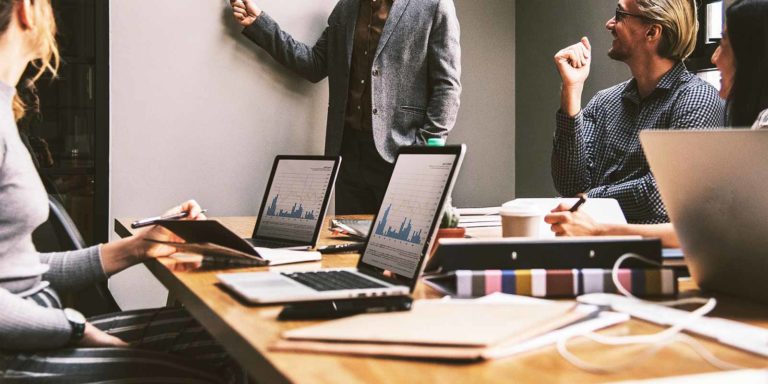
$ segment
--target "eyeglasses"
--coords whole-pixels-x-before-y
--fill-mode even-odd
[[[615,17],[614,17],[616,22],[619,22],[623,20],[627,17],[635,17],[646,20],[647,21],[655,21],[655,20],[651,18],[644,15],[626,12],[617,7],[615,11]]]

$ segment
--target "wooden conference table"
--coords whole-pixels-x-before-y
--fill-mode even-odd
[[[450,363],[321,354],[274,352],[267,348],[283,331],[316,323],[312,321],[278,322],[276,318],[281,306],[247,306],[219,287],[215,275],[221,271],[173,272],[169,261],[153,261],[145,263],[150,270],[179,302],[195,317],[258,382],[290,382],[309,383],[386,382],[390,383],[423,382],[447,383],[452,382],[508,382],[585,383],[648,378],[709,372],[716,370],[685,345],[675,344],[665,348],[652,358],[618,373],[603,375],[591,374],[576,368],[560,357],[553,346],[539,351],[499,360],[475,363]],[[718,306],[714,315],[768,328],[768,307],[719,296]],[[573,342],[571,350],[591,362],[613,362],[630,360],[638,355],[639,347],[608,348],[581,340]],[[704,345],[722,359],[747,367],[768,367],[768,360],[700,338]],[[324,255],[322,262],[308,263],[277,267],[283,269],[342,267],[354,266],[359,258],[357,254]],[[633,319],[628,322],[602,331],[608,334],[635,334],[656,332],[662,329],[652,324]],[[243,237],[251,236],[256,217],[224,217],[217,220]],[[129,236],[131,232],[129,224],[132,218],[115,219],[115,232],[122,237]],[[435,298],[441,296],[435,291],[419,282],[414,298]],[[694,284],[688,281],[681,281],[681,291],[688,296],[698,294]],[[336,242],[327,235],[329,231],[323,228],[321,244],[330,244]]]

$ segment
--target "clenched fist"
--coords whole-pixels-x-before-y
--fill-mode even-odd
[[[261,14],[262,13],[261,9],[256,6],[253,1],[249,0],[230,0],[230,3],[233,9],[233,15],[239,24],[245,27],[247,27],[254,23]]]
[[[589,75],[591,62],[591,46],[587,37],[583,37],[580,42],[560,50],[554,57],[557,68],[561,76],[564,88],[583,85]]]

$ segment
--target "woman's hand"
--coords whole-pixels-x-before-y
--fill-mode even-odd
[[[146,241],[148,239],[167,242],[182,242],[184,241],[165,228],[160,226],[153,226],[137,231],[134,236],[137,243],[138,243],[137,256],[142,259],[164,257],[169,256],[177,252],[176,248],[168,245],[155,243],[156,242]],[[181,220],[205,220],[206,216],[201,212],[202,210],[199,204],[194,200],[190,200],[165,212],[162,216],[183,212],[188,212],[190,213]]]
[[[128,347],[129,344],[117,337],[111,335],[94,326],[89,322],[87,321],[83,337],[75,346],[82,347]]]
[[[602,226],[586,213],[578,211],[574,212],[569,211],[570,207],[564,204],[561,204],[545,217],[545,222],[551,225],[551,230],[558,236],[599,236],[603,234]]]
[[[230,0],[230,4],[232,7],[234,17],[237,22],[244,27],[248,27],[255,22],[262,12],[260,8],[254,4],[254,2],[250,0]]]
[[[102,262],[105,272],[110,276],[136,264],[143,262],[149,259],[170,256],[178,251],[175,247],[146,240],[154,240],[164,242],[184,242],[165,228],[158,226],[154,226],[139,230],[131,237],[115,241],[102,245],[101,250]],[[201,212],[199,204],[195,200],[190,200],[167,211],[165,215],[183,212],[190,212],[183,220],[203,220],[207,218]],[[197,258],[187,269],[199,268],[202,258]],[[186,261],[177,262],[176,268],[181,269],[188,267],[183,265]]]

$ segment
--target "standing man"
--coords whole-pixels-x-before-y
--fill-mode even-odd
[[[318,82],[328,76],[330,92],[325,149],[326,154],[342,154],[343,160],[336,188],[336,214],[365,214],[377,212],[388,184],[399,147],[425,144],[429,138],[444,138],[453,127],[459,107],[460,85],[460,31],[453,0],[340,0],[328,19],[328,26],[313,47],[295,40],[251,0],[231,0],[235,19],[245,28],[243,34],[271,54],[273,58],[309,81]]]
[[[686,70],[683,61],[694,51],[698,26],[695,0],[619,0],[615,14],[605,25],[614,38],[608,57],[627,64],[633,76],[631,80],[599,92],[582,111],[581,104],[582,91],[590,70],[592,51],[587,38],[558,52],[554,59],[562,80],[561,108],[557,113],[557,122],[552,155],[552,173],[556,190],[566,197],[586,192],[589,197],[617,199],[630,223],[646,224],[670,222],[639,142],[639,132],[646,129],[685,129],[723,126],[724,120],[724,103],[718,96],[717,90]]]

